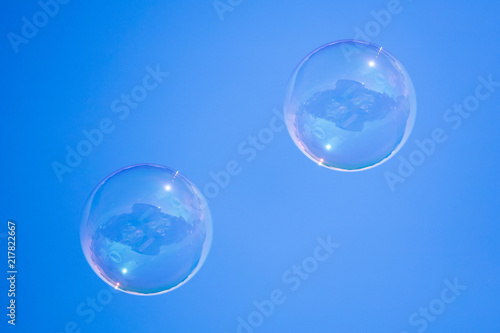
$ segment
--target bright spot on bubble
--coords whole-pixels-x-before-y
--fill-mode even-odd
[[[151,165],[136,165],[119,170],[103,180],[91,194],[87,202],[83,213],[80,232],[82,246],[86,259],[97,275],[114,288],[131,294],[148,295],[163,293],[174,289],[182,285],[192,278],[200,268],[208,255],[212,238],[212,222],[207,204],[200,191],[183,175],[166,167]],[[175,191],[165,190],[175,187]]]
[[[414,89],[410,77],[400,62],[380,46],[361,41],[345,40],[324,45],[305,57],[293,74],[288,87],[284,105],[285,118],[288,131],[298,148],[308,157],[320,165],[332,169],[344,171],[355,171],[370,168],[382,163],[391,157],[401,148],[408,138],[413,127],[416,113],[416,102]]]
[[[171,186],[170,185],[166,185],[165,188],[166,191],[170,191],[171,190]]]

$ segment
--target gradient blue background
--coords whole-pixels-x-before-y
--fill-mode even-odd
[[[20,34],[23,15],[29,18],[41,8],[32,0],[25,2],[6,1],[0,13],[2,70],[0,233],[1,252],[6,253],[7,219],[17,221],[18,291],[18,315],[15,330],[6,324],[7,284],[2,277],[0,331],[63,333],[68,322],[74,322],[82,332],[236,332],[238,315],[245,318],[254,308],[253,301],[267,299],[272,289],[283,289],[288,299],[254,332],[417,332],[408,322],[409,315],[439,296],[445,279],[457,279],[468,288],[428,326],[426,332],[500,332],[499,159],[500,88],[456,131],[443,121],[444,111],[474,92],[479,74],[500,81],[500,4],[496,1],[400,1],[404,9],[372,41],[391,51],[404,65],[413,79],[418,99],[417,121],[410,139],[397,156],[407,157],[416,148],[412,140],[427,138],[435,127],[444,128],[449,138],[393,193],[383,177],[386,171],[396,172],[399,162],[396,157],[374,169],[356,173],[341,173],[317,166],[300,153],[284,130],[249,163],[236,147],[268,125],[275,108],[281,109],[287,82],[295,66],[307,53],[327,42],[354,37],[354,31],[373,19],[369,11],[385,9],[388,1],[244,1],[220,20],[211,1],[128,1],[124,2],[72,1],[60,7],[58,14],[15,54],[6,36],[10,32]],[[237,160],[243,169],[210,203],[214,226],[213,246],[204,267],[188,284],[170,293],[152,297],[141,297],[120,293],[88,322],[75,309],[107,287],[89,267],[80,248],[79,227],[81,212],[87,196],[102,179],[115,170],[136,163],[159,163],[179,170],[202,189],[211,179],[209,173],[223,170],[228,161]],[[103,117],[112,119],[117,128],[60,183],[51,167],[52,161],[64,162],[66,144],[74,148],[83,137],[81,130],[96,128]],[[317,237],[328,237],[342,246],[293,293],[282,280],[282,273],[314,252]],[[171,74],[122,122],[110,108],[112,101],[142,82],[147,66],[157,66]],[[6,255],[0,254],[2,271],[6,271]]]

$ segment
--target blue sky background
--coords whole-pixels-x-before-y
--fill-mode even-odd
[[[1,330],[24,332],[238,332],[238,316],[246,321],[256,308],[253,302],[268,299],[272,291],[279,288],[286,298],[253,332],[500,332],[499,161],[500,86],[494,90],[456,130],[443,117],[449,109],[475,93],[479,76],[500,82],[500,24],[500,4],[495,1],[400,1],[399,12],[370,39],[398,57],[411,75],[417,94],[417,120],[410,139],[396,157],[378,167],[358,173],[335,172],[314,164],[297,149],[284,129],[251,160],[237,149],[268,126],[275,116],[273,109],[281,110],[287,82],[296,65],[307,53],[327,42],[355,37],[355,28],[363,29],[374,19],[371,11],[387,10],[388,1],[232,1],[231,10],[219,16],[212,1],[130,1],[126,2],[72,1],[59,5],[58,12],[16,51],[7,34],[22,35],[23,17],[31,21],[41,7],[35,0],[22,3],[7,1],[0,12],[3,102],[0,137],[2,158],[0,177],[0,247],[6,253],[7,220],[17,221],[17,327],[7,326],[7,280],[0,283],[2,299]],[[242,168],[209,202],[214,224],[214,241],[205,265],[189,283],[170,293],[148,298],[110,292],[110,288],[93,273],[80,249],[79,226],[83,205],[90,192],[109,173],[135,163],[157,163],[179,170],[202,190],[232,159]],[[67,145],[75,149],[84,136],[81,131],[94,129],[108,117],[115,127],[93,151],[59,181],[52,167],[53,162],[65,163]],[[397,174],[401,157],[407,159],[417,148],[414,140],[428,139],[435,128],[441,128],[447,136],[414,172],[391,190],[384,176],[389,172]],[[170,73],[124,120],[112,111],[111,103],[143,82],[148,66]],[[282,275],[315,252],[317,237],[341,244],[295,291]],[[467,289],[458,292],[451,304],[439,303],[444,289],[456,280]],[[418,309],[446,304],[432,320],[423,318]],[[92,308],[88,301],[104,295],[113,295],[103,307]],[[0,265],[6,273],[6,254]]]

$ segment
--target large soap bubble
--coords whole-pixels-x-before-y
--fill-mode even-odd
[[[410,77],[399,61],[380,46],[360,41],[347,40],[330,43],[319,48],[310,54],[299,64],[290,81],[285,101],[284,110],[287,128],[294,142],[304,154],[317,163],[328,168],[345,171],[355,171],[370,168],[384,162],[396,153],[408,138],[414,124],[416,112],[416,105],[414,89]]]
[[[91,194],[84,209],[81,225],[81,244],[87,260],[95,272],[106,282],[115,288],[133,294],[157,294],[172,290],[187,282],[201,267],[207,256],[212,241],[212,224],[209,209],[200,191],[187,179],[178,172],[165,167],[153,165],[136,165],[119,170],[103,180]]]

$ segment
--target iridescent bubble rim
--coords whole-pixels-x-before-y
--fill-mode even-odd
[[[316,49],[309,54],[300,62],[291,76],[286,95],[284,107],[285,119],[289,133],[297,146],[313,161],[328,168],[344,171],[357,171],[369,169],[381,164],[397,153],[407,140],[413,127],[416,115],[416,102],[414,88],[408,73],[397,59],[380,46],[362,41],[348,40],[341,40],[324,45]],[[335,73],[334,77],[343,78],[342,65],[356,67],[349,77],[345,76],[344,82],[359,83],[366,87],[365,91],[373,93],[383,92],[385,96],[392,97],[399,105],[399,118],[406,117],[397,121],[404,121],[404,126],[393,140],[392,144],[385,148],[386,151],[377,152],[370,160],[351,165],[346,164],[341,166],[329,163],[328,155],[322,158],[321,153],[314,144],[310,147],[302,142],[308,140],[301,138],[304,129],[296,118],[301,107],[312,98],[315,93],[329,89],[333,89],[340,81],[329,80],[315,69],[306,68],[312,58],[316,56],[320,58],[318,62],[330,66],[325,69],[325,73]],[[363,55],[360,48],[371,57],[380,61],[384,61],[387,68],[391,67],[402,75],[386,78],[393,80],[391,87],[388,82],[382,83],[381,74],[373,75],[373,80],[366,74],[369,69],[373,70],[376,63]],[[338,63],[328,63],[328,60],[321,59],[327,52],[334,53],[333,57]],[[306,84],[314,79],[314,84]],[[358,61],[359,65],[349,63]],[[339,48],[332,49],[332,46],[339,46]],[[334,154],[334,149],[327,154]],[[301,119],[302,123],[309,121]],[[398,92],[396,88],[403,89]],[[344,54],[340,56],[341,50]]]
[[[131,294],[142,295],[155,295],[173,290],[181,286],[194,276],[201,267],[207,256],[212,242],[212,223],[206,200],[196,186],[178,172],[163,166],[152,164],[138,164],[123,168],[114,172],[99,183],[90,195],[83,211],[81,227],[81,246],[87,260],[96,274],[112,287]],[[146,169],[150,168],[155,172],[161,170],[163,178],[167,173],[170,177],[164,178],[166,183],[169,179],[173,184],[176,179],[188,190],[197,201],[196,211],[201,220],[197,220],[198,225],[190,227],[196,232],[202,231],[202,248],[198,257],[193,254],[193,269],[189,274],[179,277],[170,284],[166,283],[149,288],[139,288],[129,287],[125,284],[121,284],[122,280],[108,268],[108,273],[99,267],[98,256],[93,249],[92,239],[96,239],[96,234],[101,235],[110,219],[127,219],[127,214],[131,216],[135,211],[149,211],[149,215],[154,214],[158,218],[169,223],[177,217],[164,213],[161,209],[147,204],[139,203],[132,206],[129,213],[124,215],[119,203],[117,212],[106,213],[100,212],[93,215],[98,208],[103,188],[118,175],[133,168],[141,168]],[[117,263],[121,261],[120,251],[113,251],[107,254],[110,259]],[[145,244],[150,247],[147,251],[160,251],[161,245],[152,250],[150,244]],[[159,272],[164,270],[168,271],[168,267],[158,267]],[[170,190],[170,184],[164,183],[163,186]],[[98,222],[93,219],[94,215],[100,216]],[[153,220],[151,222],[158,226],[158,222]],[[189,228],[189,224],[184,223],[185,227]],[[110,207],[104,207],[105,212]],[[145,251],[142,247],[140,251]],[[127,248],[127,253],[131,252]]]

